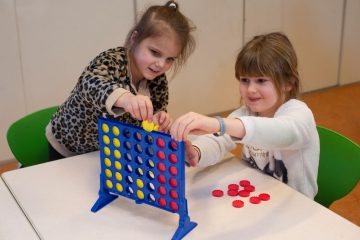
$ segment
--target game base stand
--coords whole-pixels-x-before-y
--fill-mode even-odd
[[[197,223],[191,222],[188,214],[187,201],[185,197],[185,162],[184,143],[173,140],[169,134],[153,131],[155,126],[143,125],[143,128],[103,118],[98,118],[98,126],[101,168],[99,197],[91,209],[92,212],[96,212],[120,196],[132,199],[138,204],[144,203],[164,210],[173,213],[179,214],[179,226],[171,239],[175,240],[181,239],[188,233],[197,226]]]

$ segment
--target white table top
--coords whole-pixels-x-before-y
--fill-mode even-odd
[[[3,240],[26,239],[32,240],[33,239],[39,239],[35,231],[17,203],[6,186],[0,177],[0,239]]]
[[[288,239],[360,239],[360,228],[352,223],[295,191],[286,185],[273,178],[247,166],[237,158],[231,158],[211,167],[205,168],[186,168],[186,195],[190,219],[199,224],[184,239]],[[100,165],[98,152],[94,152],[48,163],[4,173],[3,178],[42,238],[51,240],[58,239],[171,239],[178,226],[179,215],[143,204],[138,205],[133,201],[124,197],[120,197],[94,214],[90,209],[98,198]],[[236,183],[243,179],[250,180],[256,188],[255,195],[264,192],[268,193],[272,196],[269,201],[254,205],[248,202],[248,198],[237,198],[245,200],[245,207],[237,209],[232,207],[231,203],[234,198],[227,196],[220,198],[211,197],[211,191],[217,188],[226,190],[229,183]]]

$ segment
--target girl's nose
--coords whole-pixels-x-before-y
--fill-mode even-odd
[[[255,83],[254,83],[251,81],[250,80],[248,87],[248,92],[249,92],[253,93],[257,91]]]
[[[156,66],[162,68],[165,66],[165,60],[163,59],[158,59],[157,63],[156,61]]]

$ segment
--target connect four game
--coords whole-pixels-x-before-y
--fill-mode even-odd
[[[184,143],[173,140],[169,134],[153,131],[153,127],[145,126],[143,128],[99,117],[98,124],[101,168],[99,197],[90,211],[96,212],[120,196],[132,199],[139,204],[148,204],[166,211],[179,214],[179,225],[172,239],[181,239],[190,231],[197,226],[197,223],[191,222],[188,215],[187,202],[185,195],[185,176]]]

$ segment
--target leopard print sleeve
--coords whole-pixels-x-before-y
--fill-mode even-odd
[[[151,96],[151,100],[154,108],[154,112],[164,111],[167,112],[167,108],[169,101],[169,97],[168,82],[166,78],[166,75],[164,74],[155,79],[149,83],[149,88]]]

